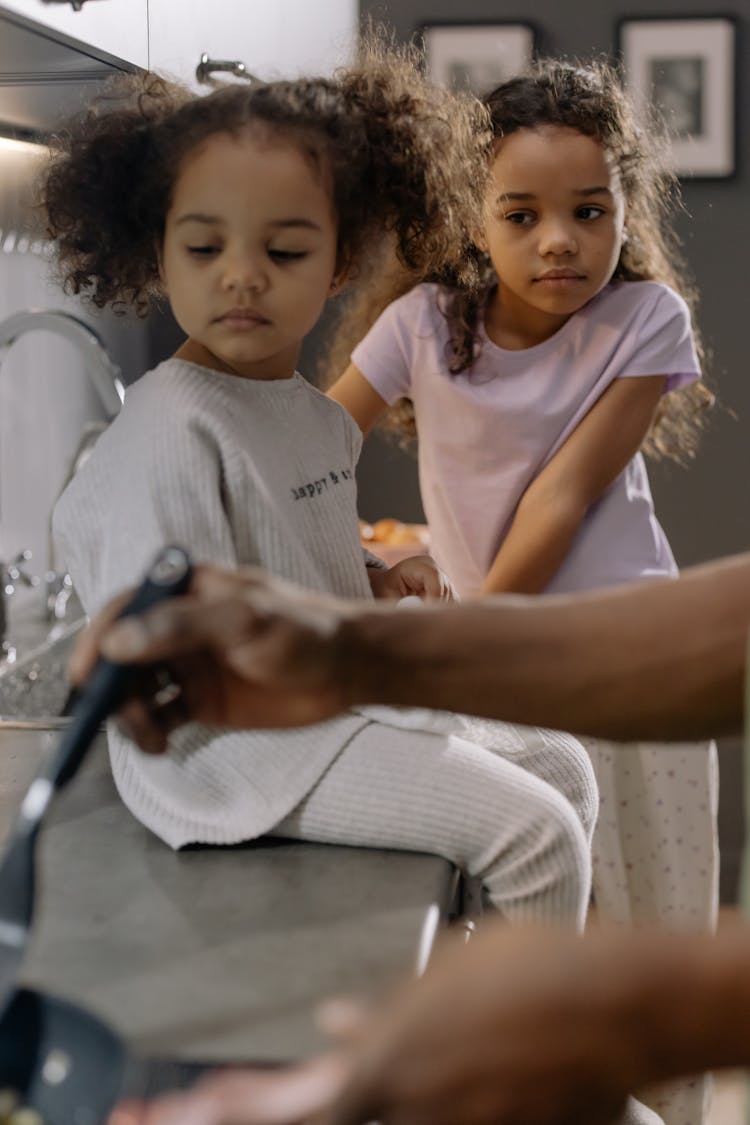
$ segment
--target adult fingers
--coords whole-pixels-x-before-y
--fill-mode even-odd
[[[308,1121],[325,1110],[340,1089],[345,1071],[344,1056],[330,1054],[295,1067],[264,1073],[260,1071],[239,1071],[207,1077],[199,1092],[216,1116],[206,1118],[205,1125],[292,1125]]]
[[[208,1076],[187,1093],[158,1099],[150,1106],[142,1119],[115,1121],[108,1125],[301,1125],[319,1114],[335,1095],[341,1082],[342,1064],[333,1056],[326,1056],[290,1070],[268,1071],[239,1070],[235,1072],[218,1072]]]
[[[138,663],[147,663],[169,660],[207,649],[224,651],[239,642],[251,639],[254,633],[260,633],[265,629],[266,617],[259,609],[253,607],[244,599],[230,595],[213,602],[202,603],[190,597],[160,604],[142,615],[111,623],[109,629],[101,634],[100,646],[103,654],[111,660]]]
[[[185,718],[172,717],[156,710],[147,700],[133,699],[123,706],[117,718],[117,726],[124,736],[137,744],[143,752],[151,754],[165,753],[168,748],[168,737],[171,732],[185,722]]]
[[[317,1005],[314,1015],[315,1023],[323,1033],[333,1040],[343,1043],[361,1038],[365,1033],[373,1016],[373,1007],[371,1002],[362,998],[351,996],[334,996],[323,1001]]]
[[[111,599],[93,619],[77,640],[69,660],[68,675],[73,684],[79,685],[86,680],[100,654],[101,643],[133,594],[133,589],[128,589]],[[208,566],[200,566],[195,568],[191,584],[191,592],[196,598],[210,600],[234,594],[255,584],[262,584],[261,572],[251,568],[230,571]]]
[[[132,595],[133,590],[128,590],[112,599],[92,621],[77,639],[68,662],[68,677],[73,684],[80,685],[86,680],[99,656],[101,639],[121,612]]]
[[[146,1105],[143,1101],[129,1100],[116,1105],[107,1119],[107,1125],[144,1125],[146,1110]]]

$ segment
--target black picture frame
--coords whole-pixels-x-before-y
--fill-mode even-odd
[[[539,44],[538,28],[531,22],[514,20],[478,20],[474,21],[429,21],[420,25],[417,31],[424,44],[428,75],[438,84],[454,88],[468,89],[478,96],[482,96],[501,83],[524,70],[536,54]]]
[[[737,20],[731,15],[677,17],[648,16],[622,18],[617,25],[617,48],[625,79],[638,111],[645,117],[654,110],[668,138],[670,166],[679,177],[690,179],[730,178],[736,173]]]

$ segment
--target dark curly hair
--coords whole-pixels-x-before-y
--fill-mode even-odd
[[[50,238],[54,240],[61,279],[67,290],[90,297],[95,305],[133,306],[142,316],[160,290],[158,257],[175,182],[186,154],[218,132],[236,135],[248,129],[282,138],[299,147],[329,186],[338,220],[338,266],[363,283],[389,248],[405,270],[419,277],[453,260],[461,273],[461,259],[470,239],[470,225],[481,206],[481,182],[491,137],[486,111],[468,96],[456,97],[433,87],[423,76],[416,51],[392,45],[381,32],[366,39],[357,64],[339,71],[333,76],[226,86],[200,97],[154,74],[117,80],[92,106],[58,133],[40,190]]]
[[[483,99],[490,113],[496,150],[502,139],[517,131],[547,125],[567,127],[598,140],[617,166],[627,207],[628,237],[623,243],[613,277],[619,280],[651,280],[665,283],[684,297],[694,315],[698,295],[690,280],[671,221],[679,199],[677,180],[663,167],[659,130],[640,127],[617,71],[602,59],[582,65],[549,58],[536,62],[528,73],[501,84]],[[460,276],[453,261],[420,277],[396,269],[381,278],[375,289],[343,318],[325,363],[332,378],[346,367],[353,346],[362,338],[384,307],[418,281],[436,281],[442,286],[441,305],[450,327],[449,371],[456,374],[470,367],[478,351],[477,324],[497,280],[490,259],[472,243],[467,248]],[[713,403],[713,396],[700,381],[663,398],[643,449],[654,458],[666,456],[681,462],[693,456],[706,407]],[[411,401],[403,400],[391,409],[385,424],[407,438],[416,434]],[[696,330],[696,342],[701,358],[704,352]]]

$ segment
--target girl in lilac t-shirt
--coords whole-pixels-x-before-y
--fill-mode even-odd
[[[676,573],[675,561],[653,507],[642,449],[682,459],[692,454],[699,408],[711,399],[700,383],[699,355],[677,263],[671,254],[665,210],[669,191],[614,73],[604,66],[577,67],[548,60],[528,76],[504,83],[486,99],[496,137],[488,182],[483,233],[467,253],[477,262],[477,285],[461,288],[445,278],[425,279],[403,295],[393,291],[393,271],[374,301],[383,311],[372,327],[354,312],[339,329],[339,342],[360,340],[344,373],[330,391],[366,433],[388,408],[409,399],[419,436],[419,479],[435,557],[464,597],[503,592],[545,593],[581,590]],[[621,747],[592,741],[590,749],[601,790],[601,814],[594,845],[594,888],[599,916],[617,922],[712,926],[717,905],[716,768],[714,745]],[[655,1102],[669,1125],[698,1124],[703,1114],[703,1083],[693,1080]]]

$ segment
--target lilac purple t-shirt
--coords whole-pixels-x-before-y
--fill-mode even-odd
[[[545,342],[520,351],[497,347],[479,325],[479,354],[470,370],[452,376],[447,369],[449,334],[437,285],[421,284],[388,307],[353,353],[352,361],[388,404],[406,395],[413,400],[418,423],[420,487],[436,560],[464,596],[478,591],[504,538],[522,494],[615,378],[666,375],[665,394],[701,377],[686,303],[672,289],[656,282],[619,282],[610,284]],[[667,539],[655,516],[644,459],[638,452],[588,513],[547,592],[583,590],[651,576],[675,574],[677,569]]]

